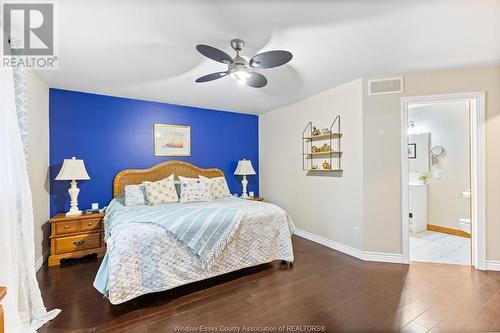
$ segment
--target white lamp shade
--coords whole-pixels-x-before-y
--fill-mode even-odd
[[[64,159],[63,165],[57,176],[54,180],[89,180],[90,178],[85,168],[84,161],[80,159],[77,159],[73,156],[72,159]]]
[[[236,175],[255,175],[256,173],[254,169],[250,160],[245,160],[245,159],[239,161],[236,169],[234,173]]]

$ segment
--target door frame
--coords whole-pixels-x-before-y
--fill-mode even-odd
[[[402,249],[403,263],[409,264],[409,206],[408,197],[409,193],[408,182],[409,174],[407,153],[408,151],[408,105],[415,103],[446,102],[447,101],[471,101],[470,134],[471,178],[471,197],[472,203],[471,220],[472,242],[471,246],[472,250],[472,266],[480,270],[486,270],[486,248],[485,193],[485,92],[472,92],[470,93],[459,93],[421,96],[405,97],[401,97],[401,197]]]

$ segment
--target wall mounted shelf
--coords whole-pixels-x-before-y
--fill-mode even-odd
[[[343,135],[340,128],[340,117],[338,114],[334,119],[329,128],[323,129],[323,133],[313,134],[319,130],[315,130],[311,121],[309,122],[302,132],[302,150],[303,170],[311,173],[318,172],[342,172],[342,162],[341,139]],[[325,150],[323,151],[315,151],[317,150]]]
[[[335,151],[331,151],[329,152],[318,152],[304,153],[304,155],[313,155],[311,156],[320,155],[327,155],[331,154],[336,157],[342,155],[342,152]]]
[[[342,135],[342,133],[331,133],[329,134],[320,134],[320,135],[304,137],[305,140],[314,140],[329,139],[331,135],[332,138],[340,138]]]

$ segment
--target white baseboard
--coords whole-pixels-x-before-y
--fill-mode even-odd
[[[349,255],[359,259],[363,260],[363,251],[343,244],[323,237],[309,232],[304,230],[299,229],[295,228],[295,234],[299,236],[330,248]]]
[[[323,237],[300,229],[296,229],[295,232],[296,235],[343,253],[362,260],[367,261],[394,263],[403,263],[403,259],[402,254],[387,253],[379,252],[363,251]],[[500,271],[500,261],[486,261],[486,265],[485,269],[491,271]]]
[[[362,258],[366,261],[382,262],[391,263],[397,263],[402,264],[403,262],[403,258],[402,254],[387,253],[381,252],[376,252],[364,251],[364,258]]]
[[[371,261],[393,263],[403,263],[402,254],[386,253],[365,251],[355,248],[346,245],[300,229],[296,229],[295,232],[296,235],[317,243],[346,254],[365,261]]]
[[[44,262],[46,261],[49,256],[49,249],[47,249],[42,255],[35,263],[34,266],[35,266],[35,270],[36,272],[42,267]]]
[[[486,270],[495,271],[500,271],[500,261],[488,261],[487,259],[486,264]]]

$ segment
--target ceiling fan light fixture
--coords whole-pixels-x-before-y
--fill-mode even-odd
[[[245,78],[241,78],[243,79],[236,79],[236,80],[238,84],[239,85],[246,85],[247,81],[247,79]]]
[[[234,79],[239,81],[240,80],[244,80],[248,79],[251,75],[250,74],[247,70],[239,70],[232,72],[230,75],[230,77]]]
[[[244,63],[235,63],[231,65],[230,65],[228,70],[229,72],[229,76],[234,79],[237,80],[244,80],[248,79],[251,75],[249,72],[248,65]]]

